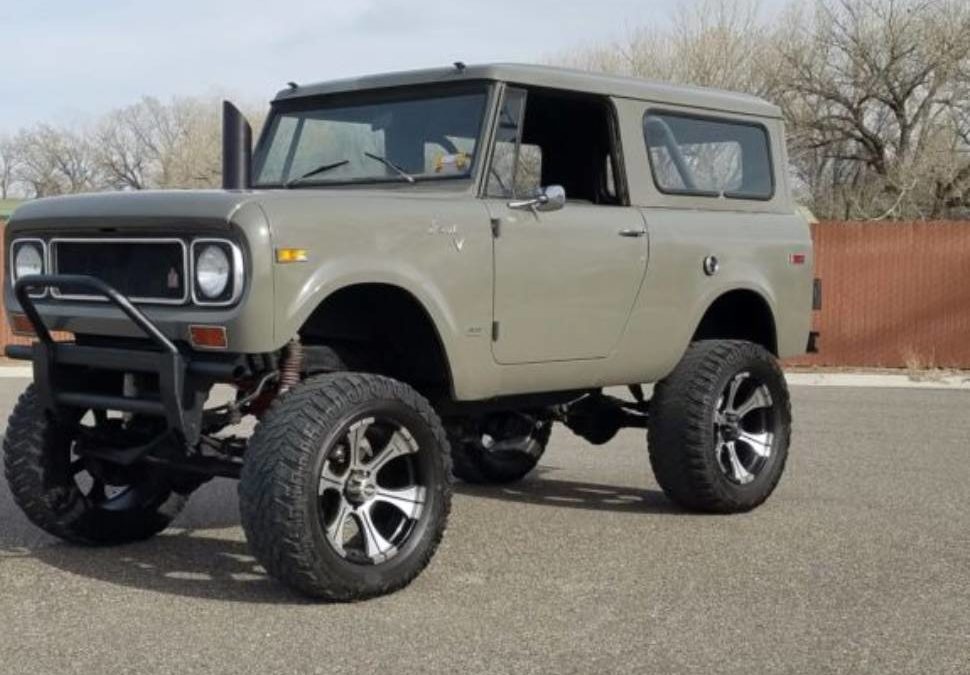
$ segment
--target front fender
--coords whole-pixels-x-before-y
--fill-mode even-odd
[[[463,194],[402,196],[368,193],[338,194],[309,191],[266,201],[262,206],[270,224],[274,248],[307,248],[308,261],[274,265],[274,296],[273,332],[276,349],[281,347],[296,334],[320,303],[337,291],[358,284],[380,283],[398,287],[413,296],[427,312],[437,331],[447,358],[457,396],[462,397],[487,386],[482,376],[491,360],[489,339],[492,316],[492,235],[486,209],[478,200]]]
[[[280,308],[276,317],[274,333],[277,344],[281,346],[296,334],[316,309],[328,298],[342,289],[361,284],[383,284],[396,287],[410,294],[425,310],[431,319],[448,354],[454,347],[454,338],[461,333],[459,322],[448,300],[433,283],[433,280],[412,265],[401,261],[394,261],[393,265],[387,260],[372,256],[349,256],[326,261],[318,267],[303,281],[294,295],[280,298]]]

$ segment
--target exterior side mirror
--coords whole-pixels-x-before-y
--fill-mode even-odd
[[[566,205],[566,193],[563,187],[559,185],[551,185],[545,188],[542,188],[536,196],[528,199],[519,200],[515,200],[508,203],[509,208],[520,210],[529,210],[545,212],[560,210]]]

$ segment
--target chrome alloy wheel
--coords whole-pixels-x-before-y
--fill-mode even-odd
[[[764,468],[771,455],[773,444],[776,412],[768,386],[746,370],[736,375],[729,381],[717,403],[714,416],[715,438],[715,455],[719,467],[724,475],[735,484],[744,485],[752,482]]]
[[[319,506],[326,539],[339,555],[350,562],[361,564],[380,564],[393,558],[410,537],[424,510],[427,486],[423,485],[418,463],[419,446],[410,432],[395,420],[369,417],[353,423],[332,448],[323,464],[319,480]]]

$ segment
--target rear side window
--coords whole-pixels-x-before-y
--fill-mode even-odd
[[[767,131],[762,125],[661,112],[648,112],[644,120],[644,133],[654,180],[659,190],[665,193],[743,199],[767,200],[773,196],[774,186]]]

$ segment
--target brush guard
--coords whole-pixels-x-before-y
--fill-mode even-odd
[[[233,381],[244,375],[245,368],[237,358],[189,357],[122,293],[100,279],[79,275],[32,275],[18,280],[14,286],[14,293],[38,339],[29,346],[9,345],[5,351],[7,357],[32,361],[35,386],[44,408],[57,419],[64,408],[103,410],[113,410],[164,419],[167,429],[164,435],[182,446],[192,448],[199,443],[202,431],[202,407],[211,384],[220,381]],[[70,342],[55,342],[41,316],[29,291],[40,288],[61,288],[65,286],[83,287],[104,298],[116,307],[150,339],[154,349],[119,348],[81,345]],[[78,387],[76,382],[85,378],[62,376],[73,368],[97,377],[98,371],[155,375],[158,383],[158,394],[132,396],[107,394]],[[111,460],[129,464],[144,458],[158,443],[154,441],[142,447],[110,450]]]

